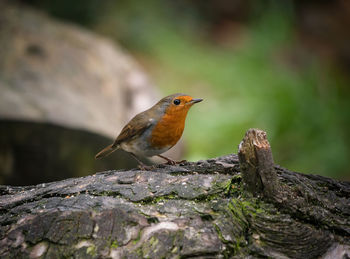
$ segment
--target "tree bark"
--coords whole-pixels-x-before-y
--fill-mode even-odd
[[[240,165],[243,175],[242,174],[246,189],[256,195],[263,194],[267,198],[274,200],[277,195],[279,187],[276,173],[274,168],[274,164],[272,156],[272,152],[265,132],[257,129],[249,129],[239,146],[239,157]]]
[[[265,257],[280,258],[348,258],[350,254],[350,183],[335,180],[315,175],[307,175],[293,172],[273,164],[271,152],[265,133],[257,130],[249,130],[240,146],[239,159],[235,154],[207,160],[173,166],[160,165],[149,171],[137,170],[100,172],[90,176],[25,187],[0,186],[0,210],[0,258],[60,258],[64,257],[87,258],[257,258]]]

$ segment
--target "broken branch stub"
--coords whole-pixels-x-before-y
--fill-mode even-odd
[[[245,188],[255,196],[261,195],[267,198],[273,199],[277,198],[279,185],[276,172],[274,168],[274,164],[270,145],[266,136],[266,132],[258,129],[250,129],[246,132],[245,136],[239,146],[239,153],[238,151],[239,160],[243,181],[245,185]]]

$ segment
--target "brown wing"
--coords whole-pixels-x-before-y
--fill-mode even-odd
[[[146,129],[147,129],[154,124],[154,119],[150,119],[150,116],[146,116],[149,115],[145,112],[144,112],[137,115],[124,127],[119,135],[113,144],[113,148],[114,147],[118,145],[122,142],[127,141],[142,135]]]

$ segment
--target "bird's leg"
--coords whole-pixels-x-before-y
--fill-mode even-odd
[[[157,156],[162,158],[166,160],[167,162],[167,164],[172,165],[180,164],[181,163],[186,162],[186,160],[179,161],[175,161],[171,159],[161,155],[157,155]]]
[[[150,166],[145,165],[134,153],[128,152],[139,164],[139,169],[144,170],[149,170],[153,168]]]

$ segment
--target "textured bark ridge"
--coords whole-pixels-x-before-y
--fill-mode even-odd
[[[276,195],[279,191],[279,187],[271,151],[269,142],[268,141],[265,132],[257,129],[249,129],[247,132],[239,147],[239,157],[240,165],[243,175],[243,179],[247,190],[251,192],[255,195],[263,194],[267,198],[274,200]]]
[[[237,155],[230,155],[209,160],[172,166],[159,165],[150,171],[135,170],[123,171],[107,171],[84,177],[26,187],[0,186],[0,198],[0,258],[7,258],[173,258],[259,258],[263,257],[282,258],[350,258],[350,184],[319,176],[294,173],[273,164],[271,152],[265,133],[255,130],[250,130],[240,146],[239,154],[241,166]]]

